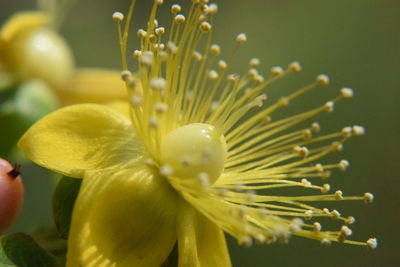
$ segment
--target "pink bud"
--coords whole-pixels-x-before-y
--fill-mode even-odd
[[[21,177],[19,171],[19,166],[13,167],[9,162],[5,160],[0,158],[0,233],[7,229],[15,220],[19,214],[23,203],[24,193],[24,189]]]

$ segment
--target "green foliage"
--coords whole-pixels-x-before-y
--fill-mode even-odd
[[[76,198],[77,198],[82,180],[68,177],[64,176],[60,181],[57,186],[54,193],[53,198],[53,215],[56,226],[59,234],[62,238],[67,239],[71,222],[72,213]]]
[[[56,267],[61,266],[57,260],[54,256],[50,254],[40,246],[36,243],[34,239],[28,235],[21,233],[16,233],[14,234],[7,235],[0,238],[0,266],[5,267],[30,267],[34,266],[47,267]]]
[[[17,86],[4,75],[0,75],[0,119],[2,127],[0,142],[0,157],[7,157],[15,147],[16,143],[23,133],[37,120],[57,108],[58,106],[57,100],[49,87],[44,83],[38,80],[33,80],[25,82]]]

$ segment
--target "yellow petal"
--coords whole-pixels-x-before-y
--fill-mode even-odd
[[[74,74],[71,80],[62,90],[58,90],[57,92],[63,104],[66,105],[77,103],[104,103],[119,100],[127,100],[127,90],[124,83],[121,78],[120,72],[102,69],[78,69]]]
[[[166,260],[173,248],[176,241],[176,232],[175,228],[177,195],[167,182],[161,177],[156,175],[139,159],[127,165],[114,168],[86,173],[74,210],[68,246],[67,267],[76,267],[80,266],[91,267],[103,266],[126,267],[144,266],[149,267],[158,267]]]
[[[24,135],[19,142],[19,146],[25,153],[28,158],[40,165],[72,177],[82,178],[85,170],[104,168],[111,167],[138,157],[140,147],[135,138],[134,131],[129,120],[122,115],[108,107],[102,105],[92,104],[81,104],[60,109],[46,116],[33,125]]]
[[[49,23],[49,19],[47,15],[43,13],[39,12],[19,12],[12,16],[1,29],[0,33],[0,37],[1,41],[8,42],[15,38],[19,34],[25,31],[25,32],[38,27],[45,25]]]
[[[223,231],[215,224],[198,212],[188,204],[182,203],[179,207],[179,211],[177,223],[178,243],[179,267],[184,267],[188,266],[195,267],[226,267],[231,265],[228,249]]]

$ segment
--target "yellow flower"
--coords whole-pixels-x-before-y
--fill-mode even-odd
[[[334,103],[352,96],[353,92],[350,88],[341,88],[339,96],[318,107],[274,121],[269,117],[275,110],[287,107],[289,103],[317,87],[329,85],[327,75],[319,75],[314,82],[263,108],[263,102],[267,100],[266,87],[286,76],[301,71],[299,63],[291,63],[287,70],[275,66],[267,80],[256,70],[259,64],[259,59],[251,59],[249,72],[243,76],[227,73],[237,47],[228,61],[218,60],[220,49],[211,39],[213,17],[217,11],[217,5],[194,0],[186,18],[177,4],[171,7],[173,18],[168,31],[157,24],[156,13],[163,1],[155,0],[146,29],[139,29],[140,49],[133,52],[138,60],[138,82],[127,69],[126,44],[135,1],[131,3],[126,22],[123,26],[124,14],[117,12],[112,15],[118,26],[124,70],[122,74],[130,96],[129,118],[111,108],[94,104],[83,104],[63,108],[47,116],[34,125],[20,140],[19,145],[29,158],[41,165],[69,176],[84,179],[74,209],[68,244],[67,266],[161,266],[177,242],[179,266],[231,266],[223,232],[235,237],[240,244],[286,242],[291,235],[315,239],[326,245],[336,241],[375,248],[378,242],[372,237],[366,242],[347,240],[352,232],[348,226],[354,222],[354,217],[344,217],[338,211],[314,206],[312,202],[354,200],[373,201],[373,195],[367,192],[362,196],[344,196],[340,190],[328,195],[330,186],[318,180],[327,178],[333,169],[345,170],[349,164],[346,160],[335,163],[315,163],[326,155],[341,150],[344,142],[353,136],[362,135],[365,130],[360,126],[347,127],[337,132],[321,136],[319,123],[313,123],[308,127],[301,124],[321,113],[333,111]],[[323,230],[319,220],[334,219],[341,223],[338,230]],[[299,188],[299,194],[287,195],[281,192],[287,187]],[[246,35],[242,33],[236,37],[237,46],[246,41]],[[305,190],[315,190],[310,194],[303,195]]]
[[[63,105],[88,102],[99,103],[108,102],[114,100],[119,100],[126,99],[126,91],[120,82],[119,73],[114,71],[97,69],[75,69],[73,54],[65,40],[60,36],[54,28],[54,14],[36,11],[31,12],[20,12],[13,15],[0,29],[0,74],[7,76],[19,83],[34,79],[38,79],[44,82],[53,89],[53,93],[57,96]],[[61,16],[60,12],[56,12],[57,15]]]

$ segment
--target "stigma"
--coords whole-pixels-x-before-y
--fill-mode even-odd
[[[168,166],[170,170],[170,175],[181,178],[201,178],[202,183],[207,183],[212,184],[216,181],[223,171],[227,153],[226,143],[223,135],[218,132],[214,126],[202,123],[193,123],[180,127],[172,131],[166,135],[161,144],[160,150],[161,154],[161,161],[163,166]]]

